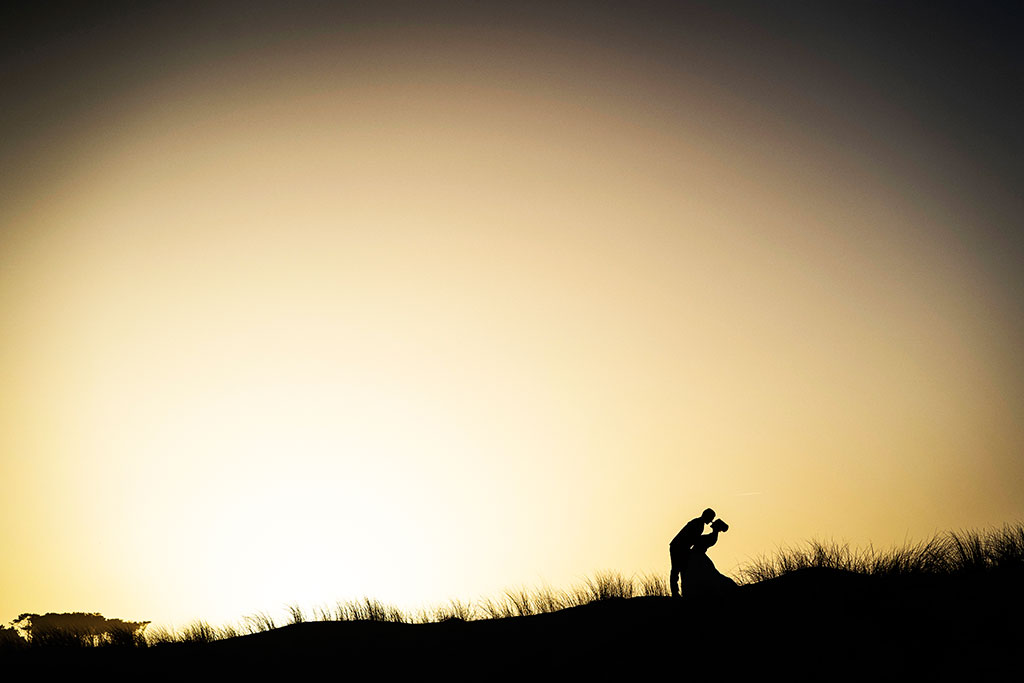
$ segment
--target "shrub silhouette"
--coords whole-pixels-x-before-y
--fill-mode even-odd
[[[145,643],[143,633],[149,622],[128,622],[117,619],[108,619],[97,613],[48,613],[43,615],[24,613],[12,622],[13,627],[22,633],[29,644],[34,647],[61,647],[66,648],[96,646],[137,646]]]

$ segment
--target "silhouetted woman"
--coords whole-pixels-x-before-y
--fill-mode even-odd
[[[718,519],[711,523],[712,532],[698,538],[689,554],[687,571],[683,574],[684,594],[690,597],[723,591],[737,587],[735,581],[719,572],[707,554],[707,550],[718,542],[719,532],[726,532],[729,527],[723,520]]]

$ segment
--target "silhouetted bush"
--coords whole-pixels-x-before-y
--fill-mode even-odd
[[[108,619],[97,613],[48,613],[43,615],[24,613],[11,623],[20,632],[31,647],[72,648],[104,646],[138,647],[146,644],[143,633],[149,622],[128,622],[117,619]]]
[[[24,648],[27,644],[26,640],[18,634],[15,629],[0,625],[0,651],[9,651]]]

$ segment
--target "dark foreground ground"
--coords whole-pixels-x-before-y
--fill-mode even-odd
[[[805,680],[980,679],[1007,669],[1017,672],[1022,643],[1022,590],[1020,573],[949,577],[874,577],[823,569],[805,569],[712,598],[676,600],[660,597],[607,600],[550,614],[471,622],[455,620],[434,624],[401,624],[374,622],[310,622],[202,645],[174,644],[140,649],[94,648],[76,650],[30,649],[5,655],[5,669],[31,667],[32,673],[93,678],[90,674],[166,680],[221,677],[287,678],[312,676],[361,680],[414,677],[466,680],[580,678],[650,680],[712,676],[725,681],[753,675]]]

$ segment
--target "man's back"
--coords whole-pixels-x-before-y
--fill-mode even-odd
[[[699,517],[692,520],[685,525],[673,539],[670,543],[672,547],[689,549],[697,540],[702,534],[705,526],[703,518]]]

